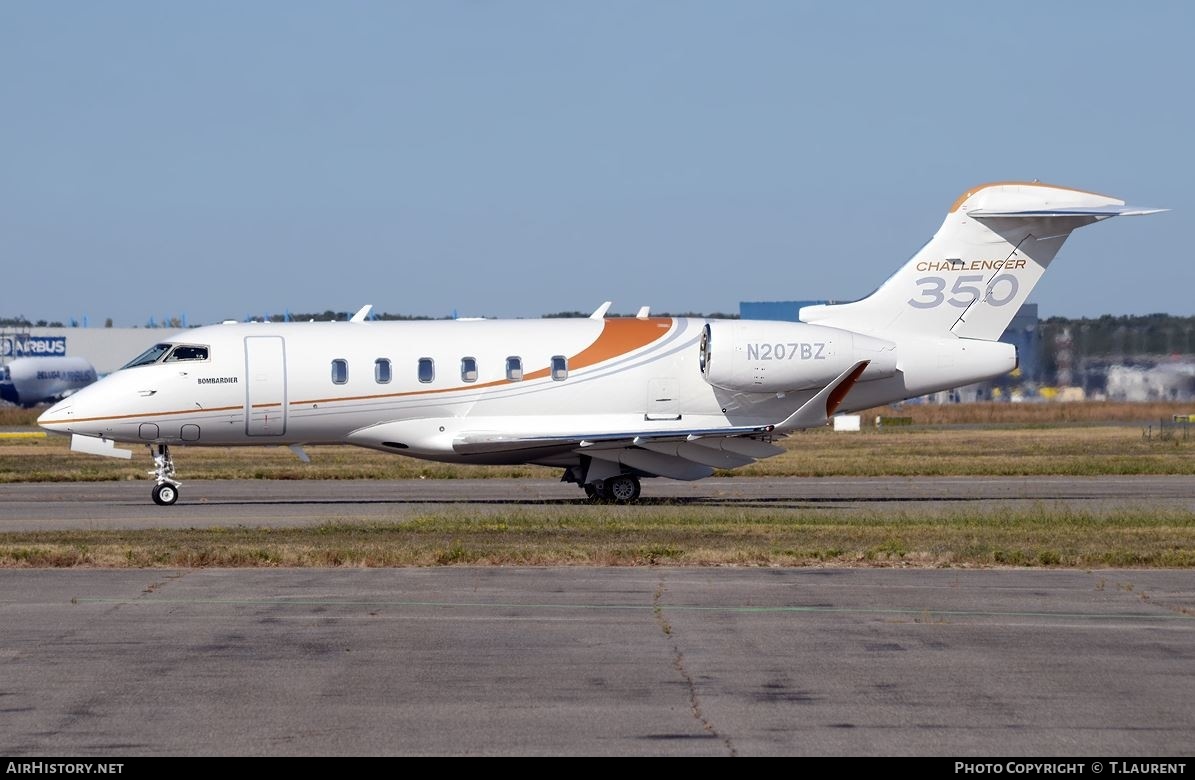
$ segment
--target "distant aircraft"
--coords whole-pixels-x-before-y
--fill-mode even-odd
[[[15,359],[0,367],[0,399],[28,408],[44,402],[61,399],[97,380],[96,369],[85,359],[76,357],[55,356],[51,357],[24,357]]]
[[[73,434],[72,449],[116,457],[132,457],[113,442],[148,443],[155,461],[153,499],[162,506],[176,502],[179,492],[169,446],[288,444],[303,458],[302,444],[349,444],[431,460],[485,464],[540,464],[562,468],[562,481],[577,483],[594,499],[628,502],[639,498],[641,478],[697,479],[783,452],[775,441],[797,430],[823,426],[835,412],[865,409],[1002,375],[1018,365],[1014,346],[997,341],[1072,230],[1110,217],[1154,213],[1099,194],[1033,182],[983,184],[957,198],[934,237],[876,291],[858,302],[804,307],[798,323],[663,317],[606,318],[607,302],[588,319],[366,322],[367,306],[349,323],[231,323],[189,330],[148,350],[123,368],[44,412],[38,423],[50,431]]]

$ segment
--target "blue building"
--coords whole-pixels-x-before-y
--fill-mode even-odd
[[[805,306],[828,303],[828,301],[820,300],[808,300],[804,301],[786,301],[740,302],[740,319],[785,321],[794,322],[798,321],[799,310]]]

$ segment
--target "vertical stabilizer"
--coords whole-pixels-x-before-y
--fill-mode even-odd
[[[1122,200],[1090,192],[1034,182],[1008,182],[980,185],[955,200],[943,224],[931,240],[873,294],[853,303],[804,307],[800,313],[800,320],[858,331],[888,334],[945,335],[997,341],[1073,230],[1113,216],[1148,214],[1159,210],[1127,207]]]

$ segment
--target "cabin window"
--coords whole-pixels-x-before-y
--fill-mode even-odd
[[[347,361],[343,359],[334,359],[331,364],[331,379],[334,384],[346,384],[348,377],[348,372]]]
[[[478,377],[478,366],[476,358],[472,357],[465,357],[461,359],[461,377],[462,381],[469,383],[475,382]]]
[[[523,366],[521,357],[515,356],[511,356],[506,359],[506,376],[509,381],[521,381],[523,378]]]
[[[172,345],[168,343],[160,343],[151,347],[140,355],[123,366],[122,368],[129,368],[146,365],[153,364],[167,352],[169,351]]]
[[[208,359],[208,348],[205,346],[187,345],[180,345],[175,347],[164,362],[187,361],[202,361]]]
[[[431,383],[434,379],[435,374],[434,365],[434,359],[427,357],[418,359],[418,380],[423,383]]]
[[[392,377],[392,367],[390,359],[380,358],[375,361],[375,381],[380,384],[386,384],[390,382]]]
[[[562,355],[556,355],[551,358],[551,376],[554,381],[562,381],[568,378],[568,369],[567,358]]]

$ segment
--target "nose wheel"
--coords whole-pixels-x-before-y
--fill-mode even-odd
[[[154,460],[155,467],[153,471],[148,472],[155,480],[155,485],[151,492],[154,503],[160,506],[169,506],[177,502],[181,483],[173,478],[175,473],[174,465],[167,446],[161,444],[149,446]]]
[[[178,498],[178,489],[172,485],[168,484],[157,484],[152,491],[152,496],[153,500],[157,505],[166,506],[174,504]]]

